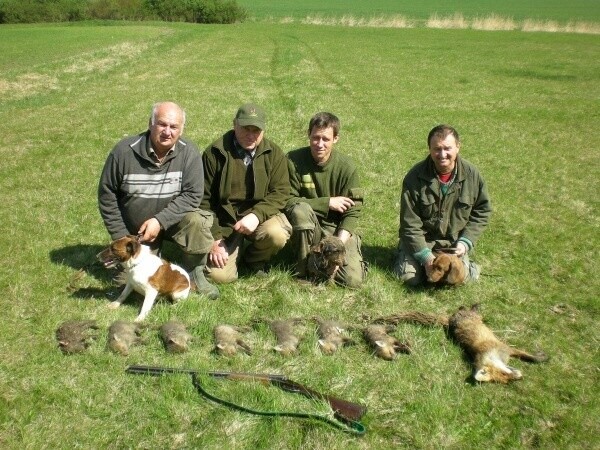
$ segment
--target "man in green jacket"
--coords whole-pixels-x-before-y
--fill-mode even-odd
[[[468,253],[472,250],[488,223],[492,210],[485,183],[476,167],[467,161],[459,157],[460,143],[458,132],[450,125],[438,125],[431,130],[428,136],[429,156],[423,161],[415,165],[404,178],[401,195],[399,241],[398,255],[394,265],[394,272],[401,280],[409,285],[415,286],[424,282],[431,269],[434,258],[433,252],[442,248],[451,248],[455,254],[461,258],[466,270],[466,282],[478,279],[480,271],[479,267],[469,260]]]
[[[214,241],[210,251],[206,270],[209,278],[218,283],[230,282],[238,278],[238,260],[241,259],[252,272],[265,273],[268,260],[284,247],[291,234],[291,226],[282,211],[291,193],[285,155],[275,143],[264,137],[266,126],[266,114],[262,108],[252,103],[248,103],[239,107],[233,122],[233,128],[210,145],[204,152],[202,157],[204,168],[204,194],[200,208],[211,210],[215,216],[211,230]],[[242,244],[246,238],[250,243],[242,256]]]
[[[335,235],[341,239],[346,249],[346,263],[336,270],[334,280],[339,284],[357,288],[362,284],[366,272],[361,250],[361,240],[356,231],[363,204],[363,195],[355,165],[347,156],[333,150],[339,138],[340,121],[335,115],[322,111],[311,118],[308,129],[309,147],[304,147],[287,153],[292,191],[292,197],[288,202],[285,211],[293,227],[292,246],[297,258],[296,268],[297,276],[304,277],[308,275],[307,261],[311,246],[317,243],[325,236]]]

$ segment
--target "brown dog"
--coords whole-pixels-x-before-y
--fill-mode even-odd
[[[344,244],[340,238],[335,236],[326,236],[310,248],[311,251],[308,257],[308,273],[314,281],[321,282],[332,282],[339,267],[343,266],[345,263],[346,250]]]
[[[432,268],[428,276],[428,282],[451,285],[456,285],[464,283],[466,274],[464,265],[460,258],[456,255],[445,253],[436,253],[432,266]]]

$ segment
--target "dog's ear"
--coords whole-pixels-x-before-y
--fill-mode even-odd
[[[127,243],[126,248],[128,254],[133,255],[135,254],[136,248],[137,243],[131,241]]]
[[[465,271],[464,266],[462,262],[459,258],[450,258],[449,262],[449,266],[447,278],[446,278],[448,283],[453,285],[460,284],[464,282],[465,276]]]

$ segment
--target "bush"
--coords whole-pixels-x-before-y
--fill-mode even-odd
[[[157,18],[167,21],[181,21],[197,23],[210,23],[227,24],[244,21],[247,17],[247,12],[233,0],[146,0],[147,7]]]
[[[88,18],[92,19],[109,20],[144,20],[148,15],[145,9],[144,0],[88,0],[87,14]]]
[[[73,21],[85,19],[86,9],[86,2],[79,0],[0,0],[0,23],[25,23],[54,22]]]
[[[247,17],[247,12],[236,3],[235,0],[189,0],[190,6],[193,16],[191,21],[197,23],[206,23],[229,24],[244,21]]]
[[[209,23],[228,24],[242,21],[247,18],[247,12],[233,0],[0,0],[0,23],[30,23],[75,21],[89,19],[112,20],[133,20],[156,19],[167,21],[181,21],[197,23]]]

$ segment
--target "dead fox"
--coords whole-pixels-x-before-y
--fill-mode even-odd
[[[394,360],[398,352],[409,354],[411,350],[409,345],[407,343],[403,343],[396,338],[387,334],[395,329],[390,325],[383,325],[371,324],[366,327],[363,332],[365,338],[374,350],[376,355],[386,360]]]
[[[313,319],[318,325],[317,331],[319,338],[318,343],[323,353],[327,355],[330,355],[334,353],[343,346],[356,344],[350,337],[345,335],[345,327],[340,322],[333,320],[323,320],[317,317]]]
[[[160,327],[159,334],[167,351],[173,353],[182,353],[188,350],[189,344],[193,338],[191,334],[187,332],[185,325],[183,323],[176,321],[169,321]]]
[[[80,321],[74,320],[70,320],[62,323],[56,330],[56,337],[60,350],[65,354],[79,353],[85,351],[97,336],[89,331],[99,329],[95,320],[84,320]]]
[[[124,356],[128,356],[130,347],[134,345],[142,343],[141,335],[142,325],[137,323],[118,320],[114,322],[109,326],[108,333],[107,345],[109,349]]]
[[[532,354],[509,346],[497,338],[491,329],[484,324],[476,304],[469,309],[462,307],[450,317],[416,312],[409,312],[396,314],[375,320],[380,323],[389,323],[410,322],[428,325],[442,325],[448,330],[448,335],[456,341],[470,357],[474,365],[474,380],[481,382],[492,382],[505,383],[522,378],[522,372],[506,364],[510,357],[516,357],[522,360],[533,363],[545,362],[549,359],[543,352]]]
[[[215,349],[220,356],[234,356],[237,352],[239,346],[246,354],[251,355],[251,348],[242,340],[241,332],[247,331],[247,328],[240,327],[236,327],[229,325],[217,325],[213,331],[215,342]]]

